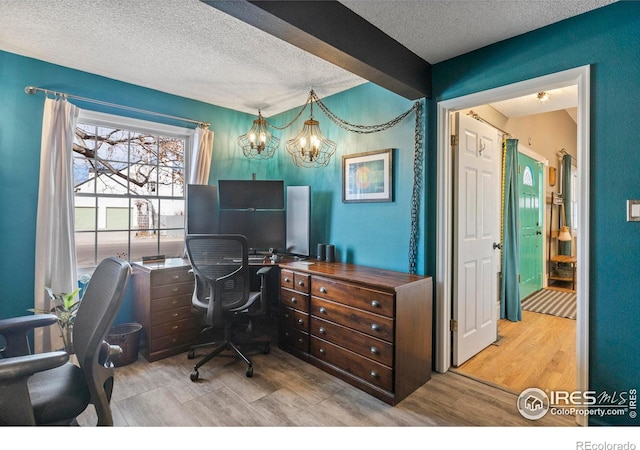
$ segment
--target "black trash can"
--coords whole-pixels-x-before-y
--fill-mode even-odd
[[[138,359],[138,355],[140,342],[140,334],[142,329],[142,325],[138,323],[127,323],[117,325],[111,328],[107,336],[107,342],[111,345],[119,345],[122,349],[122,354],[112,357],[112,361],[115,367],[118,367],[130,364],[134,362]]]

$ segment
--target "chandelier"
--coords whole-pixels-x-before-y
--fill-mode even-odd
[[[313,118],[313,98],[315,94],[311,91],[308,101],[311,107],[310,118],[304,122],[303,128],[295,138],[291,139],[286,142],[286,148],[296,166],[300,167],[311,168],[324,167],[328,165],[331,157],[336,151],[337,144],[324,136],[319,127],[319,122]]]
[[[268,129],[267,122],[263,117],[259,110],[258,118],[254,120],[249,132],[238,137],[238,143],[242,150],[245,157],[252,159],[267,159],[272,158],[280,141],[277,137],[273,136]]]

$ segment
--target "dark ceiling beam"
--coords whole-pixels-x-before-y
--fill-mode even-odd
[[[409,99],[413,100],[424,97],[431,98],[431,65],[352,11],[338,1],[271,1],[229,0],[218,1],[200,0],[205,3],[247,23],[378,85]]]

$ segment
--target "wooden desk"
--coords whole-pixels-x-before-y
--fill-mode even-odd
[[[558,275],[553,275],[553,270],[550,271],[549,280],[566,281],[570,281],[572,284],[572,289],[575,290],[576,267],[577,263],[577,259],[575,256],[565,255],[556,255],[550,258],[550,262],[557,267],[557,264],[562,263],[567,264],[571,267],[572,275],[571,277],[565,277]]]
[[[287,258],[275,263],[268,259],[254,266],[272,265],[275,278],[269,277],[270,305],[274,306],[272,318],[278,321],[278,340],[281,348],[391,405],[397,404],[431,378],[432,358],[432,278],[338,262],[331,263],[317,260],[299,261]],[[191,300],[194,284],[188,260],[175,259],[160,263],[133,263],[134,295],[134,318],[143,325],[146,342],[140,351],[147,360],[152,361],[186,351],[197,341],[199,316],[191,311]]]
[[[391,405],[395,405],[430,379],[432,362],[432,278],[336,262],[309,261],[280,264],[280,296],[281,308],[279,338],[281,348],[322,369]]]

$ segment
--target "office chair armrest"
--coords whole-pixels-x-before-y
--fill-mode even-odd
[[[27,334],[28,335],[33,329],[51,325],[57,322],[57,317],[52,314],[37,314],[33,315],[4,319],[0,320],[0,335],[4,338],[6,346],[0,350],[0,355],[5,358],[27,355],[31,353]]]
[[[69,360],[69,354],[63,351],[52,352],[0,359],[0,425],[36,425],[35,419],[28,387],[28,380],[33,374],[61,366]]]
[[[260,286],[260,308],[252,314],[254,315],[266,315],[268,307],[267,286],[267,276],[273,267],[262,267],[256,272],[259,277],[261,281]]]
[[[266,266],[261,268],[255,273],[260,276],[262,277],[265,276],[271,271],[272,267],[266,267]]]
[[[0,383],[2,383],[20,378],[25,378],[39,372],[55,368],[65,364],[69,359],[69,354],[64,351],[56,351],[51,352],[0,359]]]

